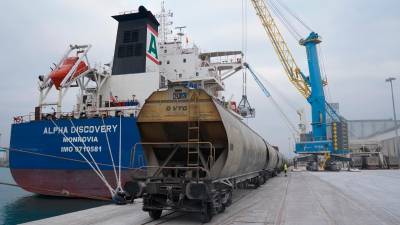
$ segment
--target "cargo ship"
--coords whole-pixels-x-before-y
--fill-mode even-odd
[[[122,189],[127,180],[137,179],[146,175],[146,162],[141,143],[141,136],[137,123],[137,117],[145,101],[154,91],[166,88],[171,84],[178,82],[188,87],[203,85],[215,96],[224,89],[223,78],[238,72],[242,67],[242,52],[236,51],[202,53],[195,44],[190,43],[182,27],[178,27],[178,32],[173,32],[171,20],[172,14],[163,6],[159,15],[155,15],[142,6],[136,11],[125,12],[112,17],[118,22],[118,27],[114,55],[112,63],[94,67],[90,64],[89,57],[91,45],[70,45],[59,61],[48,74],[38,77],[39,95],[39,102],[33,113],[23,116],[16,116],[11,127],[10,153],[9,157],[11,172],[17,184],[27,191],[44,195],[101,199],[111,199],[115,193]],[[65,112],[65,99],[68,92],[77,91],[77,101],[71,112]],[[180,99],[184,93],[175,92],[174,98]]]

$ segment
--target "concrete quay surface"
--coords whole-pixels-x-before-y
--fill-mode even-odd
[[[362,171],[360,172],[291,172],[288,177],[280,176],[271,179],[264,185],[257,189],[249,190],[237,190],[233,198],[234,203],[221,214],[216,215],[209,224],[216,225],[237,225],[242,224],[261,225],[337,225],[400,225],[400,171]],[[135,204],[123,206],[109,205],[28,223],[30,225],[88,225],[112,225],[169,224],[182,225],[201,224],[199,216],[195,214],[165,212],[161,219],[154,221],[147,216],[149,215],[141,210],[142,205],[139,200]]]

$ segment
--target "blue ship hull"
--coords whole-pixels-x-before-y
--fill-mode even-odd
[[[90,154],[112,187],[116,187],[115,169],[118,174],[119,152],[121,148],[121,176],[122,184],[133,177],[139,177],[144,175],[142,168],[145,164],[142,146],[135,144],[140,142],[140,137],[135,117],[110,117],[103,120],[99,118],[81,119],[74,119],[42,120],[12,125],[9,160],[11,171],[18,185],[31,192],[48,195],[110,199],[110,193],[103,182],[95,173],[79,151],[94,165]],[[113,165],[113,157],[115,168]]]

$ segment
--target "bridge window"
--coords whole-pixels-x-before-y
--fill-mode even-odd
[[[132,57],[133,55],[134,48],[133,45],[128,45],[126,48],[126,57]]]
[[[124,45],[120,45],[118,49],[118,57],[121,58],[125,57],[125,46]]]
[[[138,42],[139,40],[139,32],[138,30],[135,30],[131,31],[125,31],[124,34],[123,38],[123,42],[126,43]]]
[[[142,56],[144,51],[144,47],[142,43],[138,43],[137,45],[136,43],[135,52],[135,56]]]

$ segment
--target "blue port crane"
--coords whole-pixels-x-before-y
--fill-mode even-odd
[[[306,48],[309,76],[306,76],[298,66],[290,50],[277,25],[265,0],[251,0],[253,6],[277,54],[279,59],[283,66],[287,76],[292,83],[308,102],[311,106],[312,116],[312,131],[302,140],[296,143],[295,152],[299,154],[307,154],[316,156],[328,154],[330,159],[347,160],[343,155],[348,153],[348,149],[338,149],[336,137],[329,139],[327,133],[328,124],[327,123],[327,115],[331,117],[335,128],[337,123],[344,124],[346,120],[336,112],[326,101],[324,90],[324,85],[328,85],[322,78],[319,60],[317,47],[321,42],[320,36],[315,32],[311,32],[308,37],[299,41],[300,44]],[[334,127],[333,131],[334,135],[336,131]],[[317,160],[317,157],[312,157]]]

